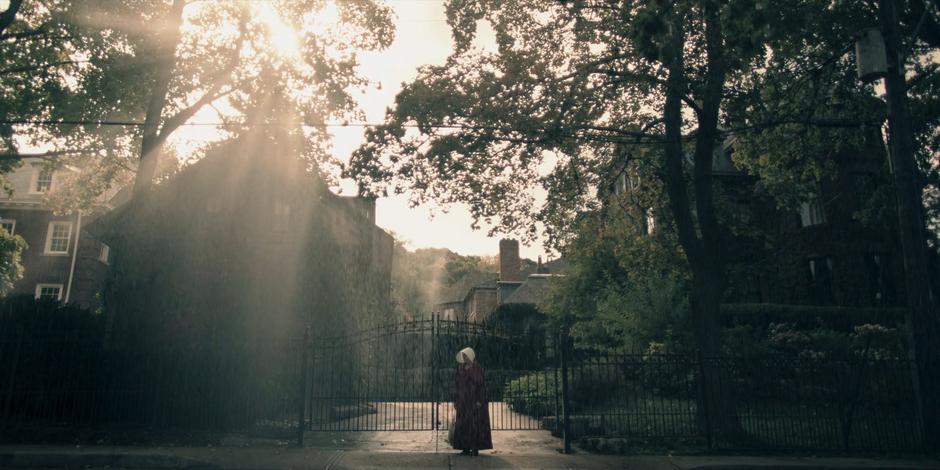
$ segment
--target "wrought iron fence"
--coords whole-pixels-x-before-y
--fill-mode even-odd
[[[136,428],[214,431],[244,430],[293,436],[299,422],[296,412],[299,393],[300,349],[298,343],[260,347],[229,347],[222,345],[177,347],[148,352],[104,349],[98,341],[77,338],[50,340],[0,338],[0,429],[8,432],[26,428],[35,429],[45,426],[82,426],[102,428]]]
[[[487,396],[490,402],[491,424],[495,430],[543,429],[547,412],[534,413],[534,408],[522,414],[513,407],[516,401],[542,399],[557,402],[556,390],[541,389],[532,385],[556,374],[551,350],[543,337],[537,339],[508,335],[481,324],[444,320],[433,317],[428,319],[391,324],[346,337],[313,339],[310,346],[310,383],[305,415],[309,429],[316,431],[366,431],[447,429],[453,412],[455,357],[457,351],[468,346],[473,347],[486,372]]]
[[[781,355],[705,358],[690,354],[580,351],[571,351],[567,369],[569,376],[565,402],[569,404],[569,438],[620,437],[628,439],[682,441],[688,445],[721,449],[816,450],[850,451],[865,450],[915,450],[922,447],[922,425],[915,405],[910,363],[906,360],[859,356],[843,358],[821,357],[812,358]],[[705,393],[719,393],[732,409],[732,416],[709,416],[701,404]],[[720,382],[711,387],[703,387],[703,367],[715,367]],[[734,423],[733,429],[714,425],[720,419]]]
[[[455,353],[467,345],[473,347],[485,371],[493,430],[549,430],[570,440],[617,437],[632,442],[660,440],[716,449],[831,450],[911,450],[923,447],[921,420],[916,409],[909,361],[863,354],[844,358],[784,356],[702,358],[688,353],[603,351],[572,347],[569,341],[542,334],[509,335],[487,326],[433,318],[392,324],[343,337],[243,344],[221,341],[156,351],[108,350],[95,339],[76,334],[23,334],[0,328],[0,427],[9,433],[28,426],[122,426],[193,430],[250,430],[302,438],[303,431],[374,431],[447,429],[453,408]],[[710,416],[701,403],[715,392],[727,403],[730,416]],[[718,383],[704,388],[702,380],[704,368],[717,370]],[[713,424],[719,419],[735,423],[736,433]]]

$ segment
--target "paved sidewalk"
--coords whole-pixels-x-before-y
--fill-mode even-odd
[[[913,461],[858,459],[814,458],[728,457],[676,457],[664,456],[628,457],[581,454],[566,455],[545,453],[535,454],[483,454],[478,457],[461,456],[452,451],[447,453],[419,452],[391,452],[313,448],[264,447],[244,448],[223,447],[189,448],[75,447],[40,446],[0,446],[0,468],[141,468],[162,469],[177,468],[288,469],[449,469],[642,469],[665,470],[726,469],[748,470],[755,469],[865,469],[939,469],[940,461]]]

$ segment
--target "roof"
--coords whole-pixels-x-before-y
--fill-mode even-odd
[[[291,199],[311,201],[342,212],[343,217],[361,217],[376,234],[391,241],[391,235],[374,223],[375,203],[373,199],[337,195],[331,192],[326,183],[317,171],[308,168],[308,162],[302,159],[295,141],[291,139],[278,140],[274,137],[260,133],[251,133],[218,144],[197,161],[185,167],[168,179],[156,185],[143,197],[133,197],[132,187],[122,192],[114,199],[121,200],[121,205],[87,227],[100,238],[123,236],[130,215],[155,207],[171,210],[179,204],[195,204],[216,200],[249,197],[253,194],[285,198],[288,203]]]
[[[484,282],[473,286],[468,289],[467,292],[463,298],[464,302],[472,296],[475,291],[490,290],[496,291],[497,287],[497,282],[494,278],[494,280]]]
[[[568,268],[568,263],[562,256],[553,260],[548,261],[543,264],[543,268],[547,270],[550,273],[556,274]]]
[[[547,292],[549,284],[549,279],[555,276],[551,274],[531,274],[526,279],[519,287],[502,302],[504,304],[538,304]]]

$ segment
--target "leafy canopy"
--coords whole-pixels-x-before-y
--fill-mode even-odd
[[[34,124],[0,124],[6,158],[0,160],[0,172],[8,171],[25,149],[37,149],[57,165],[86,169],[76,175],[78,185],[101,190],[128,182],[137,168],[142,129],[149,102],[164,72],[168,72],[166,104],[155,120],[161,144],[183,125],[195,121],[222,121],[228,125],[215,129],[223,136],[236,136],[246,131],[244,114],[260,107],[274,89],[282,94],[284,112],[311,126],[303,132],[309,144],[304,152],[313,161],[328,161],[328,134],[323,122],[332,119],[350,119],[361,116],[350,93],[369,84],[355,72],[358,51],[385,49],[395,37],[390,7],[374,1],[334,2],[319,0],[257,2],[245,0],[214,2],[174,0],[100,0],[84,1],[56,0],[24,3],[0,39],[0,57],[6,65],[0,72],[0,120],[6,123],[30,122]],[[77,193],[61,210],[87,206],[100,190]],[[183,4],[180,20],[175,24],[172,12],[177,4]],[[57,125],[34,123],[38,121],[67,122]],[[168,49],[173,61],[162,60]]]

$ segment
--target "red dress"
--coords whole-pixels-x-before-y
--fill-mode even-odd
[[[467,365],[458,365],[455,376],[455,382],[456,386],[454,436],[452,444],[453,448],[464,450],[481,450],[492,449],[491,432],[483,370],[477,363],[471,363]]]

